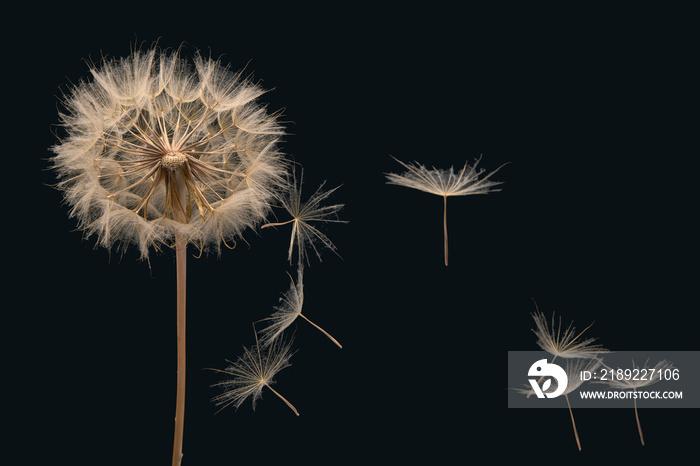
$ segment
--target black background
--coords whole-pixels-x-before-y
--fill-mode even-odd
[[[3,78],[7,84],[6,160],[23,162],[6,189],[6,242],[12,266],[6,305],[11,366],[5,382],[17,391],[18,427],[29,465],[45,452],[67,464],[169,464],[175,399],[175,256],[169,251],[142,262],[135,251],[112,255],[74,229],[46,159],[58,133],[57,98],[67,85],[88,76],[87,60],[128,55],[135,44],[183,47],[186,54],[199,50],[249,74],[269,91],[263,98],[271,111],[282,110],[288,131],[281,148],[303,166],[308,189],[326,180],[328,188],[343,184],[331,200],[346,204],[340,217],[350,223],[326,228],[343,259],[328,252],[306,271],[304,313],[344,344],[342,351],[303,321],[293,325],[296,353],[274,386],[301,411],[298,418],[267,389],[254,412],[249,405],[217,413],[211,401],[218,376],[205,368],[222,368],[253,341],[252,322],[267,316],[288,286],[288,229],[253,231],[223,256],[188,260],[188,375],[184,465],[303,461],[308,464],[455,460],[463,462],[483,452],[495,460],[559,457],[567,461],[667,457],[689,450],[698,433],[695,410],[640,410],[647,446],[640,446],[632,410],[581,410],[575,413],[584,451],[576,450],[568,411],[506,409],[506,351],[538,349],[532,331],[533,298],[547,315],[554,311],[582,328],[595,321],[588,333],[611,350],[697,350],[697,144],[696,53],[684,11],[507,9],[500,11],[415,7],[260,8],[124,4],[115,11],[43,9],[40,22],[18,14],[21,33],[12,45]],[[403,170],[390,156],[444,168],[482,156],[481,166],[490,170],[510,161],[493,179],[504,182],[499,193],[449,200],[450,266],[442,263],[442,199],[385,183],[384,173]]]

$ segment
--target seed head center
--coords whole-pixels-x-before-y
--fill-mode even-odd
[[[162,156],[161,161],[161,166],[169,170],[175,170],[180,167],[185,163],[187,159],[186,155],[181,152],[171,151]]]

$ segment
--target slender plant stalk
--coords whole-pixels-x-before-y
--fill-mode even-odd
[[[289,401],[276,391],[269,385],[265,385],[275,394],[281,399],[285,402],[288,407],[293,410],[294,413],[298,416],[299,416],[299,412],[297,410]]]
[[[636,397],[632,400],[634,401],[634,405],[635,415],[639,433],[641,443],[643,446],[645,445],[644,440],[643,434],[638,414],[636,401]],[[635,394],[636,392],[636,387],[635,390]]]
[[[175,425],[173,449],[172,466],[180,466],[182,457],[184,426],[185,402],[186,360],[186,255],[187,239],[177,232],[175,238],[176,257],[177,305],[177,380]],[[184,183],[180,178],[180,183],[175,182],[177,188],[173,190],[176,197],[175,208],[173,214],[176,219],[186,222],[185,205],[187,197],[187,191]]]
[[[570,413],[571,419],[576,441],[578,446],[579,451],[581,451],[581,445],[577,431],[576,427],[572,410],[568,399],[568,395],[565,395],[565,396]]]
[[[443,229],[444,227],[444,252],[445,266],[448,266],[448,243],[447,220],[447,196],[443,196],[444,202]]]
[[[342,348],[342,345],[333,337],[327,332],[319,326],[313,322],[308,319],[307,317],[302,314],[298,314],[304,319],[319,330],[338,346],[340,348]]]

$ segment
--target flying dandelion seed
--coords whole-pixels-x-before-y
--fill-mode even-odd
[[[321,255],[317,243],[329,249],[337,255],[337,250],[335,246],[327,236],[311,223],[347,223],[338,219],[337,212],[342,209],[343,204],[324,206],[320,205],[333,194],[340,186],[324,192],[323,187],[325,182],[312,194],[306,202],[302,202],[302,194],[303,172],[297,181],[296,173],[292,173],[291,179],[288,183],[289,188],[279,200],[283,206],[292,218],[282,222],[265,224],[261,228],[286,225],[292,223],[292,230],[288,255],[288,259],[291,264],[294,247],[296,246],[299,264],[304,263],[304,257],[309,264],[306,250],[309,245],[320,261]]]
[[[572,321],[562,334],[561,317],[559,318],[558,325],[555,325],[554,314],[552,315],[551,326],[548,326],[547,320],[535,303],[535,311],[532,315],[537,328],[532,330],[538,338],[537,344],[545,351],[553,355],[552,363],[558,357],[569,359],[575,358],[588,359],[596,359],[599,354],[609,353],[608,350],[599,345],[594,345],[595,338],[581,339],[584,332],[590,328],[593,324],[591,324],[582,331],[577,334]],[[541,377],[538,381],[538,384],[542,381]]]
[[[302,314],[302,310],[304,298],[303,285],[303,270],[301,265],[298,270],[298,274],[296,284],[293,279],[289,290],[280,299],[280,305],[275,307],[276,312],[266,319],[272,322],[260,332],[262,336],[261,341],[263,346],[266,346],[277,339],[298,317],[301,317],[321,332],[340,348],[343,346],[326,331]]]
[[[244,348],[244,354],[235,362],[227,361],[231,364],[225,370],[211,369],[217,372],[225,374],[228,378],[211,386],[222,388],[224,392],[212,399],[215,404],[222,406],[219,412],[229,406],[240,407],[246,399],[251,398],[253,410],[256,406],[256,401],[262,397],[262,390],[266,387],[277,396],[298,416],[299,412],[292,404],[271,386],[275,383],[273,377],[283,369],[290,366],[289,360],[292,356],[291,343],[285,343],[279,338],[271,345],[263,347],[258,343],[256,334],[256,344],[251,348]]]
[[[650,386],[661,380],[661,378],[652,376],[648,378],[640,377],[636,379],[632,378],[622,378],[610,380],[605,382],[598,381],[595,383],[605,383],[612,388],[623,390],[627,390],[632,389],[635,394],[633,398],[635,415],[641,444],[645,446],[643,434],[638,413],[636,399],[636,393],[637,389]],[[648,360],[642,368],[636,366],[633,359],[632,364],[632,370],[637,370],[642,373],[660,374],[667,370],[674,368],[672,363],[666,360],[659,361],[653,368],[649,368],[648,364]]]
[[[386,174],[387,184],[391,184],[415,189],[443,197],[444,260],[447,267],[448,263],[447,202],[447,197],[483,194],[500,190],[493,187],[503,183],[488,180],[492,175],[502,168],[505,164],[480,179],[483,169],[477,170],[478,160],[470,167],[467,161],[460,172],[455,173],[452,166],[449,170],[433,168],[429,169],[419,163],[407,164],[395,158],[395,160],[408,170],[401,175],[392,173]]]
[[[217,62],[195,54],[193,62],[181,59],[178,52],[169,53],[152,48],[146,51],[135,50],[130,57],[104,61],[100,68],[91,67],[92,81],[81,81],[64,96],[65,113],[59,114],[66,134],[52,149],[55,155],[52,160],[70,213],[87,236],[96,235],[98,245],[126,250],[129,245],[136,245],[143,259],[148,258],[150,249],[175,245],[176,254],[177,286],[177,388],[173,460],[174,466],[181,463],[184,424],[185,376],[185,326],[186,248],[189,243],[202,250],[221,251],[221,245],[242,235],[245,230],[261,224],[270,210],[270,201],[284,189],[288,164],[277,149],[277,139],[283,132],[275,115],[269,115],[257,99],[265,91]]]

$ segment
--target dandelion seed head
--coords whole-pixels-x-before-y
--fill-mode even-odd
[[[150,248],[172,243],[177,232],[198,248],[220,252],[222,242],[240,237],[245,230],[259,224],[270,211],[270,203],[284,184],[288,164],[277,148],[277,140],[284,132],[275,115],[270,115],[256,99],[265,91],[219,62],[196,54],[190,62],[178,54],[153,48],[145,51],[138,50],[128,57],[103,61],[100,66],[90,67],[90,79],[83,80],[68,91],[62,100],[65,108],[59,115],[65,134],[51,149],[54,154],[52,160],[69,212],[88,236],[97,235],[97,244],[107,247],[135,245],[145,259]]]

